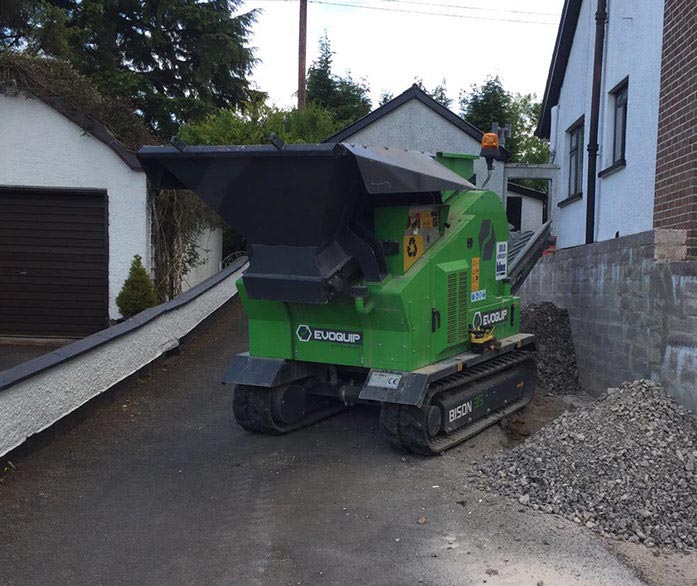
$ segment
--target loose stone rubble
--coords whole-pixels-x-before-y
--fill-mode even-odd
[[[538,352],[538,392],[560,395],[577,394],[580,390],[576,359],[568,313],[566,309],[561,308],[551,303],[530,304],[521,312],[521,332],[535,334]]]
[[[624,384],[620,389],[609,389],[607,396],[585,408],[565,413],[524,443],[481,464],[479,480],[485,487],[518,500],[520,504],[550,513],[558,514],[610,537],[643,543],[648,546],[684,550],[697,547],[697,417],[676,404],[657,383],[643,380]]]

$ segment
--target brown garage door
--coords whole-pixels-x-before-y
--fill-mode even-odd
[[[102,329],[108,325],[108,264],[106,192],[89,190],[84,191],[0,188],[0,336],[81,337]]]

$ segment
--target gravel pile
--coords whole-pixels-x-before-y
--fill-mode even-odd
[[[697,548],[697,417],[683,409],[667,396],[660,386],[650,381],[636,381],[608,391],[605,398],[583,409],[565,413],[524,443],[481,464],[479,480],[484,487],[517,499],[520,504],[562,516],[609,536],[653,546],[683,550]]]
[[[538,354],[538,391],[558,395],[580,393],[580,388],[575,353],[567,310],[550,303],[528,305],[521,313],[521,332],[530,333],[536,335]]]

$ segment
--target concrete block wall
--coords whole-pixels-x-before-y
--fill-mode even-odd
[[[657,251],[671,258],[684,258],[686,234],[649,231],[617,239],[561,250],[540,260],[519,292],[523,305],[549,301],[568,309],[582,384],[592,395],[628,380],[648,378],[661,381],[680,403],[697,411],[697,388],[695,371],[697,367],[697,261],[673,260],[656,260]]]

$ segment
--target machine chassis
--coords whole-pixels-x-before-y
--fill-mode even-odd
[[[237,355],[224,378],[225,384],[236,384],[233,406],[237,421],[250,432],[281,434],[307,426],[336,413],[353,404],[381,405],[381,425],[392,446],[425,455],[437,454],[458,444],[509,414],[527,405],[533,396],[535,384],[534,335],[517,334],[498,341],[495,347],[483,353],[464,352],[411,372],[386,371],[381,369],[341,369],[327,365],[249,356],[248,352]],[[375,385],[376,380],[385,381],[383,386]]]

